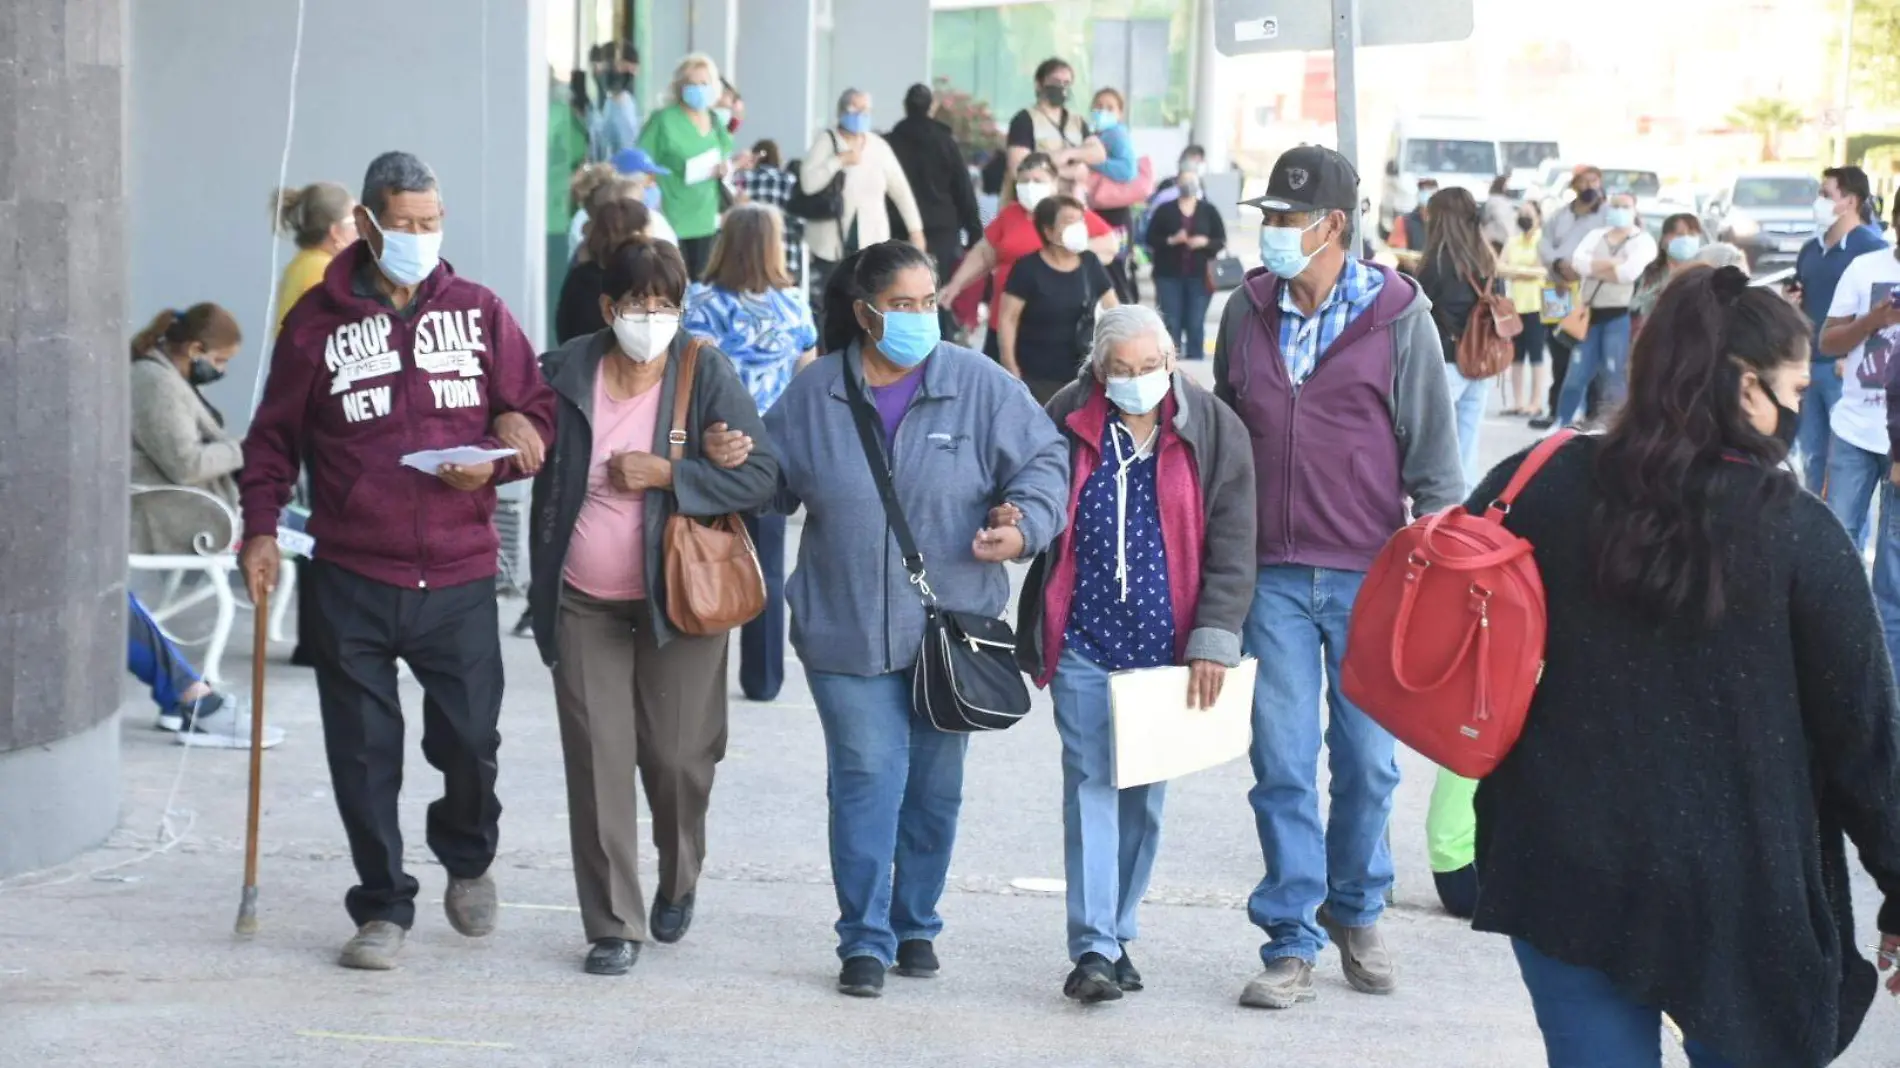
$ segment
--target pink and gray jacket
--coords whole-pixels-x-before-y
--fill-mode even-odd
[[[1429,514],[1463,501],[1465,494],[1442,344],[1427,299],[1412,280],[1383,267],[1384,284],[1369,310],[1352,321],[1325,352],[1303,385],[1294,385],[1280,347],[1282,279],[1257,267],[1226,305],[1217,336],[1213,366],[1216,396],[1230,405],[1251,434],[1258,514],[1258,561],[1261,566],[1291,565],[1364,572],[1389,538],[1407,522],[1407,498],[1415,515]]]
[[[1171,392],[1163,403],[1156,475],[1162,537],[1175,625],[1177,663],[1204,659],[1232,667],[1240,662],[1242,628],[1252,602],[1255,584],[1255,512],[1253,458],[1245,426],[1217,397],[1176,372]],[[1102,385],[1086,372],[1055,395],[1046,408],[1068,442],[1071,472],[1066,526],[1051,547],[1044,581],[1041,626],[1043,663],[1035,681],[1045,687],[1056,673],[1076,594],[1075,518],[1082,491],[1102,461],[1101,444],[1110,410]]]

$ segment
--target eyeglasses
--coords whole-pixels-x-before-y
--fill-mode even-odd
[[[615,314],[620,317],[661,316],[679,316],[683,314],[680,308],[667,303],[651,304],[644,304],[631,301],[625,301],[615,306]]]

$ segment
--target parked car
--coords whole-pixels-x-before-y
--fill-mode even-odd
[[[1765,274],[1793,265],[1800,249],[1815,231],[1813,204],[1819,195],[1820,181],[1815,175],[1796,172],[1763,170],[1740,173],[1718,192],[1704,216],[1704,229],[1714,240],[1732,243],[1744,252],[1756,274]]]

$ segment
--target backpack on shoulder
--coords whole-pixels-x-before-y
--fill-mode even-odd
[[[1455,357],[1460,373],[1467,379],[1482,380],[1497,376],[1510,368],[1515,358],[1515,338],[1522,332],[1523,324],[1511,299],[1495,292],[1495,278],[1487,279],[1482,287],[1467,274],[1465,280],[1479,296],[1456,348]]]
[[[1546,439],[1525,459],[1499,498],[1479,514],[1458,505],[1419,519],[1393,536],[1375,560],[1363,583],[1352,614],[1341,682],[1345,696],[1403,743],[1440,766],[1467,778],[1483,778],[1498,766],[1521,735],[1533,695],[1543,671],[1547,623],[1545,591],[1528,542],[1502,525],[1517,497],[1549,459],[1575,435],[1568,430]]]

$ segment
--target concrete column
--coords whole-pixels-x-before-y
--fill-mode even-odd
[[[929,0],[829,0],[831,8],[829,83],[818,102],[821,121],[831,121],[839,95],[847,88],[855,88],[871,94],[878,129],[888,129],[903,117],[902,100],[910,85],[930,82],[932,10]]]
[[[39,0],[0,11],[0,313],[0,396],[12,399],[0,424],[0,876],[59,863],[100,841],[117,822],[120,794],[118,708],[125,672],[124,623],[128,448],[122,145],[122,0]]]
[[[1225,171],[1230,163],[1230,142],[1234,133],[1232,95],[1223,91],[1224,58],[1215,47],[1214,0],[1196,0],[1195,24],[1192,57],[1194,111],[1191,126],[1191,141],[1205,147],[1209,171]]]
[[[722,73],[736,85],[740,83],[730,75],[735,66],[735,43],[739,22],[739,0],[687,0],[689,7],[689,34],[690,50],[710,55]],[[748,115],[751,104],[751,94],[742,84],[741,89],[747,95]]]
[[[813,120],[817,101],[814,53],[818,43],[815,0],[738,0],[738,22],[744,29],[737,39],[734,81],[746,96],[747,116],[739,136],[742,146],[767,137],[778,142],[785,159],[801,159],[815,134]]]

